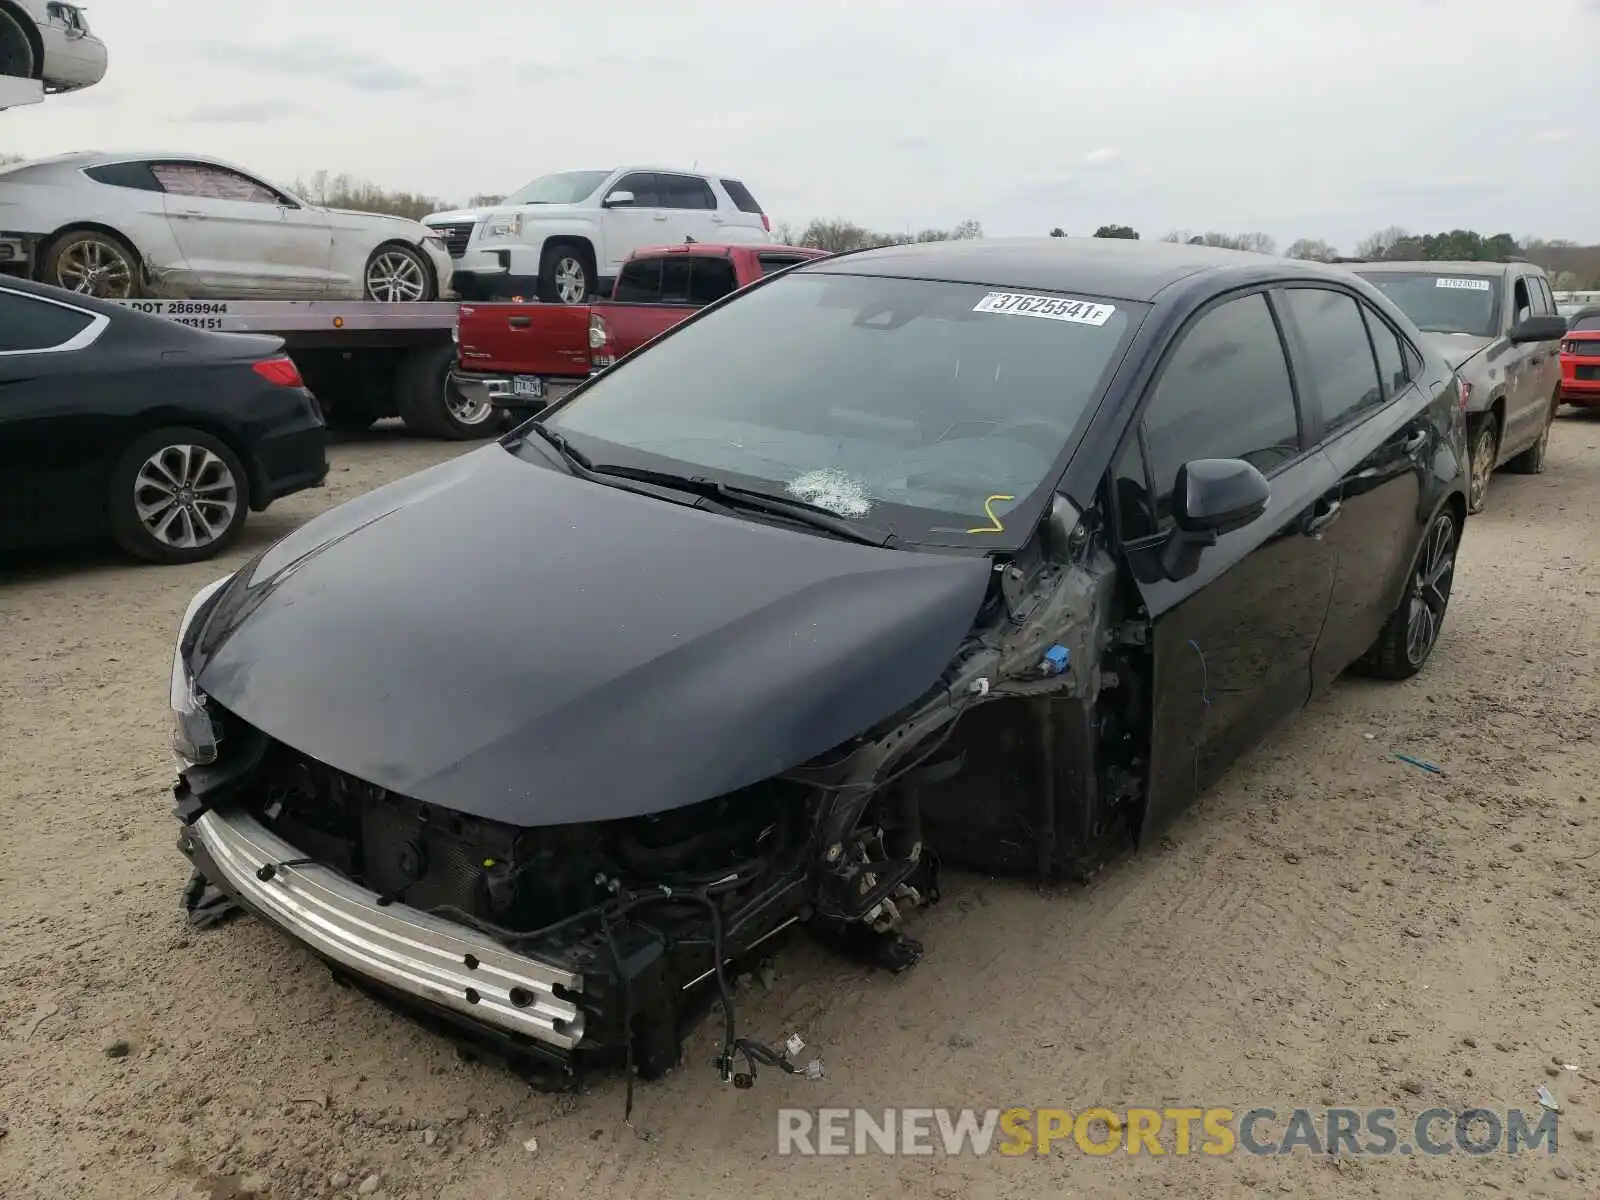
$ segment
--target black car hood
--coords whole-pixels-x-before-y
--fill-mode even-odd
[[[661,811],[721,795],[803,763],[905,707],[935,684],[977,616],[993,568],[988,558],[881,549],[709,512],[585,481],[520,459],[495,444],[368,494],[314,519],[241,570],[205,615],[188,654],[200,688],[227,709],[285,744],[356,777],[433,805],[524,826],[620,818]]]

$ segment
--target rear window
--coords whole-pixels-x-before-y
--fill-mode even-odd
[[[1494,337],[1498,331],[1497,317],[1501,286],[1500,279],[1482,276],[1466,276],[1429,272],[1382,272],[1358,273],[1386,295],[1423,332],[1467,335],[1477,337]]]
[[[1600,314],[1573,317],[1569,323],[1569,332],[1592,331],[1600,332]]]
[[[722,185],[739,210],[745,213],[761,215],[763,211],[761,207],[749,190],[742,182],[736,180],[722,179]]]
[[[64,345],[88,329],[95,319],[92,314],[37,298],[8,291],[0,291],[0,353],[21,353],[51,350]]]
[[[807,256],[787,255],[760,255],[758,260],[763,277],[768,276],[803,262],[810,261]]]
[[[624,303],[710,304],[737,289],[737,277],[731,261],[724,257],[707,255],[673,255],[631,260],[624,265],[613,293],[614,301]]]
[[[1041,511],[1056,465],[1095,405],[1144,306],[1080,295],[1016,294],[983,286],[908,279],[796,272],[675,329],[645,352],[618,364],[545,419],[598,464],[636,466],[720,481],[807,501],[924,543],[1003,547],[1021,544]]]
[[[163,190],[153,173],[149,164],[145,162],[121,162],[86,168],[83,173],[94,181],[110,186],[158,192]]]

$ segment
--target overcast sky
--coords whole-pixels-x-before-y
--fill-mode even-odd
[[[97,88],[0,114],[0,150],[34,156],[76,149],[166,149],[220,155],[282,183],[323,168],[458,201],[475,192],[507,192],[544,171],[639,163],[710,168],[742,176],[776,221],[838,215],[886,230],[941,226],[975,216],[990,234],[1090,233],[1103,222],[1130,223],[1148,238],[1181,229],[1324,237],[1348,252],[1362,235],[1392,223],[1420,232],[1454,227],[1600,242],[1600,0],[1240,0],[1124,0],[924,0],[914,3],[765,0],[486,0],[442,4],[432,0],[91,0],[89,18],[110,49],[110,72]]]

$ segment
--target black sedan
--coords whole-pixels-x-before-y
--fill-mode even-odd
[[[319,409],[277,337],[204,332],[97,299],[0,276],[0,549],[16,549],[110,535],[128,552],[158,563],[185,563],[213,557],[236,539],[249,511],[260,511],[280,497],[322,483],[327,471],[325,426]]]
[[[195,866],[187,901],[196,922],[243,907],[314,949],[342,974],[473,1035],[571,1069],[612,1058],[654,1076],[678,1062],[686,1019],[723,997],[725,1079],[759,1062],[796,1070],[787,1052],[737,1035],[727,973],[794,926],[896,971],[921,952],[902,927],[936,892],[940,858],[985,870],[1080,878],[1129,841],[1147,842],[1252,743],[1348,667],[1395,680],[1421,670],[1441,633],[1466,511],[1464,420],[1458,380],[1382,293],[1337,268],[1206,248],[1077,239],[939,244],[877,250],[802,265],[710,307],[494,444],[327,512],[194,599],[173,662],[181,847]]]

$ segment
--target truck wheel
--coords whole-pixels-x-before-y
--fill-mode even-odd
[[[41,277],[43,282],[70,291],[103,299],[133,299],[141,296],[139,257],[129,244],[119,237],[97,230],[74,230],[63,234],[49,245],[42,257]]]
[[[378,247],[368,261],[364,277],[365,298],[375,301],[390,303],[431,301],[434,297],[435,286],[429,265],[420,253],[409,247],[394,242]]]
[[[1498,416],[1492,411],[1483,415],[1481,422],[1471,436],[1469,444],[1469,489],[1468,512],[1474,514],[1481,512],[1485,505],[1487,492],[1494,472],[1500,437]]]
[[[593,282],[593,273],[588,252],[581,245],[571,242],[556,242],[546,246],[542,254],[539,279],[539,299],[545,302],[568,304],[582,303],[589,295]]]
[[[249,508],[249,485],[246,473],[234,451],[211,434],[191,428],[168,426],[140,436],[125,449],[112,469],[107,499],[109,520],[115,540],[125,551],[149,561],[166,564],[194,563],[216,556],[239,536]]]
[[[449,379],[455,360],[454,346],[441,346],[436,348],[412,351],[403,360],[398,370],[395,385],[397,408],[407,427],[418,433],[451,440],[472,440],[493,436],[500,427],[500,410],[488,403],[467,400]]]

